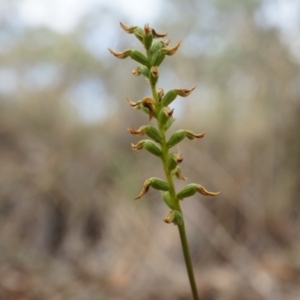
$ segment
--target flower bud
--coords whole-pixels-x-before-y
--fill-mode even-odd
[[[170,194],[167,190],[166,192],[163,192],[162,196],[164,201],[169,208],[173,209],[173,203],[172,203]]]
[[[170,171],[171,171],[176,168],[177,164],[176,160],[174,158],[174,153],[170,153],[167,158],[166,165],[167,169]]]
[[[183,219],[182,215],[179,211],[175,210],[171,210],[163,220],[164,222],[169,223],[173,223],[175,225],[181,226],[183,223]]]
[[[124,59],[131,55],[131,54],[133,50],[128,49],[121,52],[117,52],[109,48],[108,49],[112,55],[113,54],[116,57],[120,59]]]
[[[167,121],[165,125],[164,126],[164,130],[167,131],[171,126],[175,120],[175,118],[171,117],[167,120]]]
[[[178,192],[176,197],[177,197],[178,200],[181,200],[185,198],[193,196],[197,191],[197,185],[192,183],[193,184],[189,184],[183,188],[180,192]]]
[[[144,32],[142,28],[138,27],[133,31],[135,32],[133,32],[137,39],[141,40],[139,41],[143,43]]]
[[[126,98],[130,106],[136,109],[140,109],[140,104],[142,104],[142,100],[140,100],[136,102],[131,101],[129,98]]]
[[[149,62],[147,57],[143,54],[137,50],[129,50],[131,51],[130,54],[129,54],[132,59],[146,66],[149,66]]]
[[[150,55],[152,55],[159,51],[160,51],[163,46],[163,42],[161,41],[157,41],[153,43],[149,51]]]
[[[143,148],[147,150],[149,152],[155,155],[156,156],[161,157],[162,155],[161,149],[160,148],[157,144],[150,140],[145,140],[144,145],[143,143]]]
[[[151,60],[152,65],[155,66],[159,66],[163,61],[165,57],[165,54],[161,51],[157,51],[153,56]]]
[[[180,200],[181,200],[185,198],[193,196],[196,192],[203,194],[201,195],[211,196],[215,196],[219,194],[221,192],[211,192],[207,191],[204,187],[199,184],[191,183],[193,184],[189,184],[183,188],[180,192],[177,193],[177,199]]]
[[[181,129],[172,134],[167,143],[167,146],[170,148],[174,146],[180,142],[186,137],[186,133],[185,130]]]
[[[151,65],[154,66],[158,66],[161,64],[165,57],[165,55],[161,50],[164,45],[165,47],[165,43],[161,41],[156,41],[158,42],[153,43],[152,47],[150,48],[149,52],[151,56]]]
[[[158,178],[154,177],[153,177],[146,180],[143,185],[143,188],[139,195],[134,198],[135,200],[139,199],[149,191],[150,186],[155,189],[163,191],[168,191],[170,188],[168,183]]]
[[[170,56],[174,54],[175,54],[181,43],[181,41],[179,41],[175,46],[171,48],[172,47],[163,47],[162,50],[163,53]]]
[[[157,190],[165,191],[169,191],[170,189],[170,187],[168,183],[159,178],[153,177],[151,178],[150,179],[150,183],[151,187]]]
[[[171,117],[172,119],[172,116],[174,109],[171,110],[169,107],[163,107],[159,113],[158,117],[158,121],[159,123],[164,125],[167,124],[168,121]]]
[[[151,138],[155,141],[159,143],[161,143],[161,142],[163,139],[160,133],[157,129],[150,125],[148,125],[146,131],[146,135]]]
[[[124,23],[120,22],[120,26],[128,33],[130,34],[134,33],[134,30],[139,26],[126,26]]]
[[[178,163],[181,163],[183,159],[180,153],[170,153],[167,158],[166,164],[167,168],[171,171],[173,170],[177,167]]]
[[[146,24],[144,28],[144,32],[143,43],[146,50],[149,50],[152,44],[153,38],[152,30],[151,29],[149,25],[150,24]]]
[[[150,71],[149,79],[151,84],[154,85],[156,84],[158,79],[159,75],[158,67],[154,66],[153,66]]]
[[[175,90],[171,90],[167,92],[162,99],[161,102],[163,106],[167,106],[173,102],[175,100],[177,96],[177,94]]]

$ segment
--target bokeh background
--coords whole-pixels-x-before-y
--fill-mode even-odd
[[[160,161],[145,152],[132,153],[130,143],[139,140],[128,133],[127,129],[131,124],[136,128],[149,122],[146,115],[130,108],[126,101],[126,96],[135,101],[151,93],[144,78],[132,76],[130,72],[137,65],[132,61],[115,59],[106,49],[141,48],[140,42],[120,29],[119,22],[142,26],[147,22],[159,32],[167,32],[172,45],[182,39],[182,44],[175,56],[167,57],[160,70],[160,85],[163,89],[198,87],[189,98],[179,98],[174,105],[176,121],[171,130],[183,128],[198,132],[207,131],[205,138],[195,142],[185,141],[178,148],[184,158],[181,169],[191,182],[201,183],[209,190],[223,192],[214,199],[198,195],[182,202],[199,292],[202,300],[300,300],[300,25],[300,2],[293,0],[194,0],[182,1],[160,0],[151,1],[11,0],[1,0],[0,6],[0,300],[54,300],[70,299],[145,300],[192,299],[176,227],[162,222],[168,210],[157,191],[152,191],[139,201],[133,201],[146,178],[153,176],[162,176]],[[184,183],[176,182],[179,189]]]

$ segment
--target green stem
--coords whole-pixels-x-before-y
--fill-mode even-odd
[[[161,135],[163,137],[163,141],[161,142],[162,160],[164,170],[167,181],[170,187],[170,192],[171,202],[176,210],[180,212],[183,216],[179,201],[176,197],[176,192],[174,183],[173,178],[171,173],[166,166],[167,156],[168,158],[169,150],[167,144],[165,133],[164,126],[158,123],[158,127]],[[194,274],[190,253],[185,230],[184,219],[182,224],[178,226],[182,248],[184,256],[187,271],[192,292],[193,296],[193,300],[199,300]],[[151,89],[154,101],[156,102],[158,108],[159,104],[158,95],[157,96],[156,86],[151,84]]]
[[[178,226],[181,242],[183,252],[186,266],[189,279],[191,288],[192,289],[193,299],[195,300],[199,300],[197,288],[194,276],[193,268],[191,260],[189,248],[186,236],[184,221],[183,221],[182,225]]]

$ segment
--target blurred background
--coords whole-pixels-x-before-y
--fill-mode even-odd
[[[130,143],[139,141],[126,130],[131,124],[136,128],[149,122],[146,115],[129,107],[126,97],[136,101],[151,93],[144,78],[132,76],[131,71],[137,64],[130,60],[118,60],[107,51],[108,47],[118,51],[128,48],[141,49],[140,42],[120,29],[119,23],[143,26],[148,23],[159,32],[167,32],[172,45],[182,39],[182,44],[175,56],[167,57],[161,68],[159,86],[165,89],[198,87],[189,98],[178,98],[174,106],[176,121],[170,132],[180,128],[190,129],[197,133],[207,131],[205,138],[194,142],[186,140],[178,147],[183,156],[182,171],[189,181],[202,184],[209,190],[222,192],[214,199],[196,195],[182,203],[199,292],[202,300],[300,300],[300,294],[300,2],[292,0],[212,0],[208,1],[134,0],[130,1],[68,0],[1,0],[0,5],[0,299],[9,300],[69,299],[146,300],[191,299],[177,228],[162,221],[168,210],[157,191],[151,191],[139,201],[132,200],[140,191],[144,180],[152,176],[163,176],[159,160],[144,152],[132,153]],[[178,189],[186,183],[176,182]]]

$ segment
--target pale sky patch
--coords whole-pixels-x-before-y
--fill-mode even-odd
[[[30,26],[46,26],[57,31],[64,32],[72,30],[80,19],[83,16],[94,7],[102,5],[123,13],[129,20],[137,23],[144,22],[144,20],[153,20],[157,14],[162,2],[161,0],[153,0],[149,1],[145,0],[133,0],[129,1],[119,0],[111,0],[107,1],[95,0],[23,0],[18,3],[20,16],[24,21],[24,22]]]

